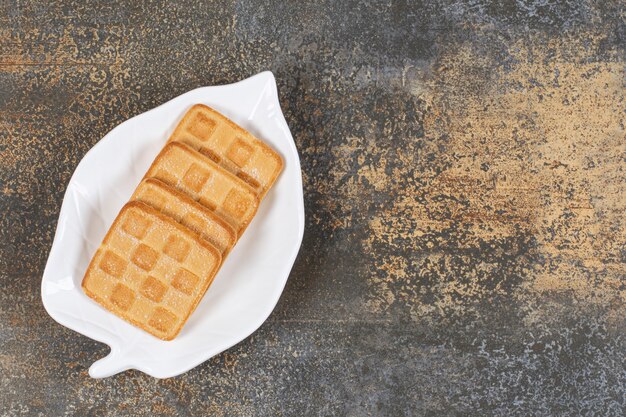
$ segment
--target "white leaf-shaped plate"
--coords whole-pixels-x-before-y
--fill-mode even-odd
[[[171,377],[183,373],[239,342],[251,334],[266,320],[278,301],[298,252],[304,232],[304,205],[299,157],[292,137],[280,108],[274,77],[271,72],[264,72],[235,84],[200,88],[189,92],[117,126],[87,153],[72,176],[63,201],[56,233],[42,280],[42,299],[47,312],[59,323],[84,335],[111,346],[110,354],[90,366],[89,374],[96,378],[109,376],[127,369],[136,369],[159,378]],[[102,308],[83,293],[81,283],[87,265],[121,207],[126,203],[149,166],[187,109],[197,102],[210,105],[267,142],[282,155],[285,163],[283,172],[260,206],[257,215],[225,262],[209,290],[176,339],[169,342],[162,341],[129,324]]]

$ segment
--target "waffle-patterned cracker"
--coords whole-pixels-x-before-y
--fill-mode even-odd
[[[107,309],[125,320],[163,340],[171,340],[177,335],[213,280],[221,261],[221,256],[218,250],[195,233],[146,204],[134,201],[124,206],[108,232],[88,268],[82,283],[85,293]]]
[[[261,198],[267,193],[282,170],[283,161],[279,154],[266,144],[220,113],[209,107],[201,104],[196,104],[186,113],[169,140],[184,143],[199,151],[252,186]]]
[[[131,199],[143,202],[166,214],[200,235],[219,250],[224,258],[237,241],[237,233],[229,224],[208,209],[181,192],[154,178],[147,178],[142,181],[135,191]]]
[[[146,178],[152,177],[158,179],[190,196],[203,205],[213,211],[232,225],[240,236],[255,215],[259,202],[258,198],[254,190],[242,180],[222,168],[201,154],[186,145],[176,142],[172,142],[167,144],[156,158],[146,174]]]

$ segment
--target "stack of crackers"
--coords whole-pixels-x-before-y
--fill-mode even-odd
[[[260,203],[282,170],[283,162],[277,152],[223,115],[204,105],[196,104],[187,112],[135,191],[130,200],[121,210],[90,263],[82,283],[85,293],[111,312],[162,340],[171,340],[176,337],[210,285],[224,260],[252,220]]]

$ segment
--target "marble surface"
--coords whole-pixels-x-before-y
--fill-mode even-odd
[[[483,0],[303,2],[264,1],[154,2],[34,2],[0,1],[0,406],[2,415],[503,415],[624,415],[626,385],[626,189],[624,87],[626,30],[623,1],[487,1]],[[40,301],[40,284],[65,188],[76,165],[93,144],[117,124],[193,88],[236,81],[267,69],[276,75],[281,103],[302,159],[307,224],[303,245],[282,298],[267,322],[249,339],[182,376],[161,381],[133,371],[100,381],[88,378],[87,367],[108,349],[59,325],[47,316]]]

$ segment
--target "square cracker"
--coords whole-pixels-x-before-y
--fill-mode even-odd
[[[179,191],[154,178],[146,178],[140,183],[130,200],[141,201],[153,207],[162,213],[171,217],[201,236],[219,250],[223,259],[237,242],[237,234],[231,225],[210,210]]]
[[[188,145],[211,159],[243,180],[255,189],[261,199],[272,186],[283,168],[283,161],[280,155],[268,145],[219,112],[205,105],[197,104],[189,109],[169,139],[169,142],[179,142]]]
[[[240,236],[251,221],[255,214],[259,204],[259,199],[255,191],[247,183],[188,146],[177,142],[172,142],[167,144],[156,158],[145,176],[155,178],[179,190],[205,206],[225,220],[235,229]]]
[[[123,319],[163,340],[171,340],[176,337],[212,282],[221,263],[220,251],[189,229],[144,203],[135,201],[126,204],[119,213],[89,265],[81,285],[86,294],[105,308]]]

